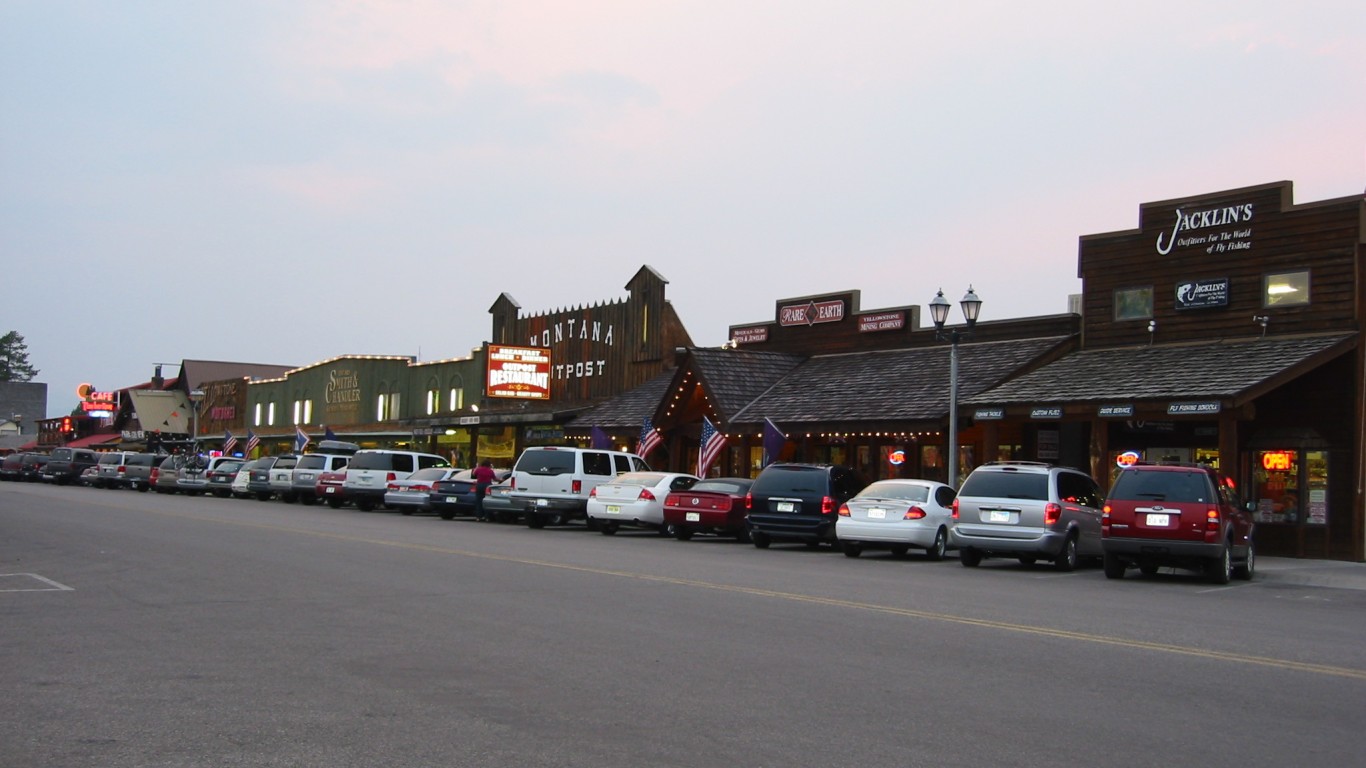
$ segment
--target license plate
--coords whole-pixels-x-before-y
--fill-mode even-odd
[[[778,512],[791,512],[795,511],[795,505],[791,502],[777,502],[776,508]]]
[[[689,522],[700,522],[700,513],[692,512],[686,512],[685,515],[685,520]]]
[[[331,486],[325,488],[324,492],[327,494],[331,494],[335,492],[336,488],[334,487],[329,487]]]
[[[443,500],[447,503],[457,503],[458,499],[455,497],[447,497]]]
[[[994,510],[988,512],[986,518],[986,522],[997,523],[1009,523],[1011,519],[1010,513],[1005,511],[998,511]]]
[[[550,504],[547,499],[536,499],[535,504],[539,507],[546,507]]]
[[[620,507],[616,505],[607,505],[605,508],[606,512],[610,514],[616,514],[620,512]]]
[[[886,509],[873,508],[868,510],[867,518],[874,519],[886,519]]]
[[[1167,527],[1170,523],[1170,514],[1148,514],[1146,520],[1147,527]]]

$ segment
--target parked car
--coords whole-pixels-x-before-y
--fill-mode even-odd
[[[955,492],[951,486],[937,481],[913,479],[886,479],[872,483],[842,505],[837,512],[836,533],[844,554],[849,557],[858,557],[866,548],[886,548],[896,557],[905,556],[911,548],[924,549],[929,560],[941,560],[946,551],[953,522],[952,508]]]
[[[752,542],[756,548],[765,549],[774,541],[799,541],[813,548],[824,542],[837,543],[836,519],[839,507],[863,488],[864,483],[855,471],[846,466],[790,463],[774,463],[764,468],[756,478],[746,498],[747,518]]]
[[[276,498],[287,503],[294,503],[298,498],[294,485],[294,472],[299,456],[294,454],[284,454],[276,457],[268,472],[268,484],[269,490]]]
[[[0,463],[0,480],[4,480],[15,481],[20,479],[20,475],[21,469],[26,453],[22,452],[18,452],[6,455]]]
[[[650,471],[648,464],[638,455],[618,451],[570,447],[547,446],[526,448],[513,467],[511,499],[522,504],[525,523],[532,528],[540,528],[547,524],[560,524],[587,517],[587,501],[594,488],[624,472]]]
[[[742,542],[750,541],[746,518],[745,499],[753,483],[753,478],[723,477],[702,479],[687,489],[670,493],[666,496],[664,506],[664,524],[670,527],[678,540],[687,541],[698,533],[732,536]]]
[[[78,485],[88,487],[95,487],[98,476],[98,465],[85,468],[75,482]]]
[[[459,515],[472,515],[475,510],[475,484],[472,478],[473,469],[463,469],[445,479],[439,480],[433,484],[429,499],[431,508],[444,520],[450,520]],[[500,484],[511,476],[511,469],[493,469]]]
[[[92,449],[60,447],[52,450],[49,456],[49,460],[42,472],[42,479],[47,482],[63,485],[71,483],[78,479],[86,468],[98,466],[98,456]]]
[[[326,502],[333,509],[339,509],[346,501],[345,496],[344,482],[346,475],[345,468],[333,471],[324,471],[318,474],[314,492],[317,500]]]
[[[1214,583],[1227,584],[1233,576],[1250,580],[1255,572],[1254,503],[1244,504],[1238,496],[1233,481],[1207,466],[1135,465],[1120,471],[1104,504],[1101,528],[1105,575],[1112,579],[1123,578],[1128,567],[1135,566],[1145,575],[1152,575],[1164,566],[1203,570]]]
[[[123,461],[117,468],[117,475],[114,482],[117,487],[125,487],[142,492],[146,492],[151,488],[152,472],[165,458],[166,454],[144,453],[128,453],[123,456]]]
[[[383,502],[389,483],[406,478],[413,473],[422,469],[451,467],[448,460],[438,455],[415,452],[379,449],[360,450],[351,458],[343,485],[346,496],[362,511],[370,511]]]
[[[1057,570],[1072,571],[1081,557],[1102,557],[1100,520],[1104,493],[1090,476],[1077,470],[1036,462],[990,462],[974,468],[964,482],[954,503],[955,523],[951,531],[952,544],[959,548],[960,561],[966,567],[976,567],[986,556],[1012,556],[1028,566],[1040,559],[1051,560]]]
[[[177,490],[192,496],[197,496],[209,490],[208,471],[218,457],[210,458],[195,453],[185,456],[179,465],[176,483]]]
[[[431,511],[432,507],[430,499],[431,493],[436,483],[454,476],[462,470],[451,467],[440,468],[432,467],[414,472],[406,478],[390,481],[383,498],[386,507],[400,511],[403,515],[411,515],[418,511]]]
[[[93,485],[99,488],[117,488],[121,487],[119,480],[123,466],[124,459],[130,453],[121,451],[114,451],[100,454],[97,459],[96,469],[97,473]]]
[[[220,498],[227,498],[231,496],[233,484],[239,472],[246,462],[237,458],[229,458],[214,464],[213,468],[208,470],[205,474],[207,481],[207,490]]]
[[[40,481],[50,458],[47,454],[31,453],[25,453],[22,457],[19,469],[18,479],[29,482],[36,482]]]
[[[162,494],[178,492],[179,488],[178,480],[181,467],[185,461],[184,457],[178,454],[173,454],[162,458],[153,469],[150,475],[150,488],[156,492]]]
[[[484,500],[484,511],[493,521],[501,523],[517,523],[525,507],[519,502],[513,499],[511,495],[511,477],[509,473],[508,478],[488,487]]]
[[[267,456],[256,459],[255,464],[249,471],[247,486],[247,494],[261,501],[271,500],[273,494],[270,482],[270,470],[276,461],[278,457],[274,456]]]
[[[308,505],[316,503],[319,499],[317,487],[319,477],[322,473],[338,471],[346,467],[350,459],[360,448],[357,444],[332,440],[321,440],[318,445],[318,450],[299,457],[294,467],[292,479],[292,492],[301,503]]]
[[[647,528],[666,535],[670,532],[664,521],[664,502],[670,493],[688,490],[700,479],[696,475],[667,472],[646,471],[624,473],[607,482],[601,483],[590,492],[586,510],[590,526],[594,524],[603,535],[614,535],[622,525]]]
[[[263,462],[267,461],[266,457],[245,461],[238,471],[231,485],[231,494],[234,498],[241,499],[251,498],[252,494],[249,487],[252,472],[260,467]]]

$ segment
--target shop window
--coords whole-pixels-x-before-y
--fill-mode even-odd
[[[430,416],[436,414],[439,410],[439,391],[433,389],[429,389],[426,394],[426,414]]]
[[[293,403],[293,424],[298,425],[302,423],[301,419],[302,413],[302,402],[296,399]]]
[[[1278,307],[1304,305],[1310,304],[1310,274],[1308,270],[1270,274],[1263,278],[1263,307]]]
[[[457,387],[453,387],[449,390],[448,403],[450,411],[458,411],[464,407],[463,400],[463,388]]]
[[[1257,501],[1256,522],[1291,525],[1326,525],[1328,521],[1328,451],[1269,450],[1256,452],[1253,493]]]
[[[268,406],[267,413],[267,425],[272,427],[275,423],[276,413],[275,403],[271,402]]]
[[[262,426],[262,404],[258,402],[254,407],[254,426]]]
[[[376,421],[384,421],[385,419],[387,400],[387,395],[381,394],[377,396],[376,407]]]
[[[312,399],[305,399],[303,402],[303,424],[312,424]]]
[[[1153,315],[1153,290],[1151,286],[1115,290],[1114,296],[1114,316],[1116,321],[1144,319],[1150,319]]]

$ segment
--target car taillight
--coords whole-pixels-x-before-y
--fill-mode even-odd
[[[510,479],[509,486],[509,490],[516,490],[517,487],[516,483],[515,476]]]
[[[1045,506],[1044,513],[1045,525],[1054,525],[1060,518],[1062,509],[1060,505],[1056,503],[1050,502]]]
[[[577,479],[572,481],[571,488],[571,493],[578,494],[582,492],[582,481]]]
[[[1217,508],[1209,508],[1207,511],[1206,531],[1218,531],[1220,527],[1221,523],[1219,512]]]
[[[851,515],[848,505],[842,503],[837,512],[838,516],[843,517],[850,517]]]
[[[665,503],[666,506],[677,506],[679,502],[677,496],[673,494],[669,494],[666,498]]]
[[[596,491],[596,487],[589,491],[589,497],[595,499],[597,496]]]
[[[387,491],[396,491],[400,490],[400,486],[394,482],[390,482],[387,486]]]
[[[647,488],[642,488],[638,496],[638,500],[647,501],[656,501],[656,498],[652,492]]]
[[[386,478],[386,482],[392,482],[398,480],[396,473],[392,472],[388,472]]]
[[[150,473],[149,481],[155,483],[158,477],[159,473],[159,468],[154,467]]]
[[[955,520],[959,519],[959,501],[955,498],[951,505],[952,518]]]
[[[125,466],[120,465],[117,469],[117,473],[120,474],[125,474],[126,472],[126,466]]]
[[[827,515],[836,512],[835,504],[833,498],[828,496],[822,497],[821,509],[821,513]]]
[[[752,509],[753,500],[751,493],[747,493],[744,500],[744,507],[747,512]]]
[[[418,492],[431,492],[431,487],[427,485],[415,485],[410,490]]]
[[[912,505],[914,506],[909,507],[902,519],[909,520],[923,519],[926,515],[925,511],[922,508]]]
[[[1108,536],[1110,532],[1112,511],[1111,505],[1107,503],[1102,507],[1101,528],[1103,536]]]

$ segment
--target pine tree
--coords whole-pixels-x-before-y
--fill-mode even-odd
[[[29,363],[28,351],[23,336],[16,331],[10,331],[0,338],[0,382],[29,382],[39,373]]]

